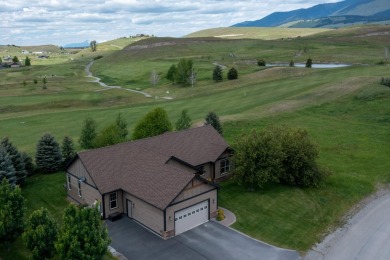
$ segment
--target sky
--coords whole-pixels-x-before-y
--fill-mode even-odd
[[[260,19],[276,11],[287,11],[302,8],[307,8],[317,4],[338,2],[341,0],[285,0],[281,1],[269,0],[200,0],[196,1],[184,0],[113,0],[109,1],[99,0],[2,0],[0,6],[0,45],[9,44],[24,46],[51,44],[62,46],[69,43],[75,43],[95,40],[101,42],[142,33],[157,36],[162,36],[180,37],[199,30],[220,27],[227,27],[240,22]]]

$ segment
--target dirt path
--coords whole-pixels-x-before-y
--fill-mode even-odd
[[[96,91],[103,91],[111,89],[121,89],[132,92],[144,95],[146,97],[152,97],[152,95],[142,91],[135,90],[124,88],[120,86],[110,86],[102,82],[100,78],[93,76],[93,75],[90,70],[91,66],[93,65],[94,61],[92,61],[86,66],[85,71],[87,75],[86,77],[92,78],[94,80],[88,82],[90,82],[98,83],[98,84],[104,88]]]
[[[307,254],[304,259],[307,260],[355,259],[357,260],[362,259],[389,259],[390,253],[390,189],[388,187],[382,189],[359,204],[356,209],[357,213],[348,218],[345,225],[327,236],[322,242],[318,244],[311,250]]]

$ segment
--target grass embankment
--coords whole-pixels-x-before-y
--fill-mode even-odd
[[[340,225],[340,221],[353,205],[374,191],[380,184],[389,183],[390,179],[390,163],[388,159],[390,152],[390,137],[388,133],[390,129],[390,108],[385,106],[390,100],[390,90],[379,87],[373,87],[359,92],[355,96],[344,98],[336,102],[260,120],[231,122],[224,125],[227,138],[232,141],[238,136],[240,131],[248,131],[253,128],[261,128],[269,124],[286,124],[307,129],[319,146],[320,150],[319,163],[330,168],[333,174],[327,181],[324,186],[318,189],[302,189],[289,187],[281,185],[272,185],[261,191],[250,192],[244,187],[240,187],[231,182],[222,183],[219,202],[221,206],[231,209],[237,216],[237,221],[233,227],[251,236],[279,246],[296,249],[302,252],[307,250],[333,228]]]

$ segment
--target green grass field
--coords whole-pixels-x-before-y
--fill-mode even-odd
[[[390,88],[379,85],[380,77],[389,77],[389,65],[375,65],[383,59],[383,46],[390,46],[390,39],[380,34],[388,30],[388,26],[366,26],[327,31],[291,40],[279,40],[200,38],[150,38],[137,41],[126,47],[128,39],[120,39],[108,43],[95,53],[86,49],[74,55],[46,61],[27,68],[0,70],[0,137],[8,136],[19,149],[34,155],[36,142],[44,132],[51,132],[60,143],[65,135],[73,137],[77,148],[83,120],[90,115],[98,122],[100,128],[111,122],[119,112],[125,117],[130,133],[137,121],[157,105],[167,110],[172,124],[177,120],[182,109],[187,109],[195,125],[201,125],[207,112],[215,111],[222,119],[226,139],[233,146],[240,133],[271,124],[285,123],[294,126],[307,128],[320,150],[319,163],[332,169],[333,174],[321,189],[297,189],[274,184],[261,191],[250,192],[230,181],[223,183],[220,193],[220,205],[233,211],[239,217],[233,227],[247,234],[270,243],[304,252],[321,239],[332,228],[341,224],[342,217],[359,201],[390,180],[390,165],[388,158],[390,148]],[[170,65],[178,62],[181,57],[192,58],[198,73],[198,81],[194,88],[172,85],[163,78]],[[64,182],[60,179],[54,180],[47,176],[38,175],[29,180],[23,192],[32,198],[28,203],[31,210],[41,206],[60,205],[64,197],[62,191],[52,194],[54,200],[46,202],[43,197],[28,195],[43,190],[39,183]],[[271,68],[261,68],[256,65],[257,58],[265,58],[267,62],[304,62],[310,56],[314,62],[342,62],[354,64],[350,67],[335,69],[314,69],[281,67]],[[102,91],[102,87],[85,77],[85,65],[99,55],[104,57],[95,62],[91,70],[106,83],[134,89],[141,89],[153,95],[151,99],[125,90],[117,89]],[[212,83],[211,76],[214,63],[222,64],[228,68],[234,66],[239,70],[239,80]],[[150,71],[157,69],[162,79],[156,88],[151,87],[149,81]],[[46,74],[48,78],[47,90],[42,89],[42,78]],[[13,244],[13,251],[21,245],[20,241]],[[52,211],[60,215],[59,210],[53,207]],[[34,78],[40,80],[36,86],[33,82]],[[168,95],[172,100],[162,99]],[[275,37],[280,33],[275,29]],[[5,251],[0,251],[2,259]]]

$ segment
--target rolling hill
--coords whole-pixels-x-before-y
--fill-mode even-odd
[[[327,27],[341,27],[357,23],[376,23],[390,21],[390,1],[386,0],[345,0],[345,1],[334,3],[321,4],[305,9],[301,9],[285,12],[275,12],[259,20],[242,22],[234,25],[231,27],[275,27],[279,26],[284,27],[300,27],[304,28]]]

